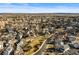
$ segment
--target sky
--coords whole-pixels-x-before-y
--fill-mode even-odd
[[[0,13],[79,13],[79,3],[0,3]]]

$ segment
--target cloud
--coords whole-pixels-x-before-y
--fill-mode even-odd
[[[79,8],[75,6],[76,7],[70,6],[62,6],[64,5],[60,6],[56,6],[52,7],[54,6],[50,7],[43,7],[39,6],[41,7],[37,6],[33,6],[27,3],[25,4],[26,3],[22,4],[24,3],[20,4],[22,3],[19,4],[15,3],[17,4],[13,3],[7,3],[9,4],[5,3],[7,4],[0,4],[0,13],[79,13]]]

